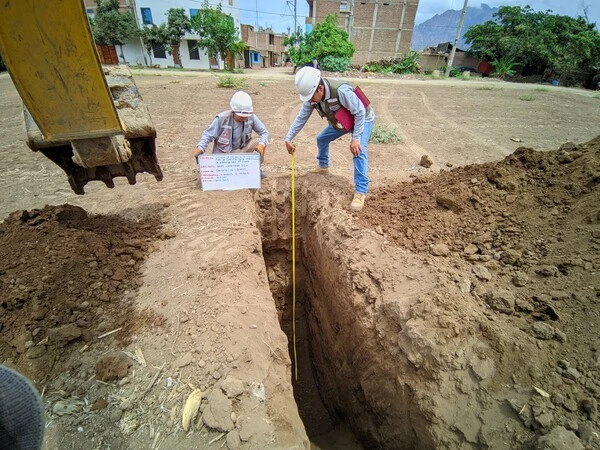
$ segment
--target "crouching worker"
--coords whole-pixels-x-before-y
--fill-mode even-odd
[[[198,161],[198,156],[205,153],[210,143],[214,142],[212,154],[245,153],[259,152],[261,159],[261,165],[264,159],[264,153],[268,144],[269,134],[265,126],[254,113],[252,100],[249,94],[238,90],[232,97],[230,103],[230,109],[217,114],[210,126],[203,132],[202,136],[195,149],[194,156]],[[257,133],[258,137],[252,138],[252,131]]]

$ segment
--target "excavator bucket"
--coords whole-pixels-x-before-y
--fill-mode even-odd
[[[153,174],[159,182],[163,177],[156,155],[155,141],[156,132],[148,111],[141,98],[129,69],[124,66],[101,66],[92,37],[83,1],[79,0],[20,0],[0,2],[0,52],[23,103],[28,146],[35,151],[40,151],[64,170],[75,193],[82,194],[88,181],[101,180],[109,187],[114,187],[113,177],[125,176],[131,185],[136,183],[136,173],[147,172]]]

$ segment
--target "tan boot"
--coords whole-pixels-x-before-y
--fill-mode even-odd
[[[363,209],[366,196],[366,194],[356,193],[355,194],[350,206],[351,210],[355,211],[359,211]]]
[[[328,167],[317,167],[315,168],[310,170],[311,173],[315,173],[323,175],[329,175],[330,173],[330,171]]]

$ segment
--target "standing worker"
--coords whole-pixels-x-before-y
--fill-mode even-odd
[[[204,132],[194,151],[194,157],[204,154],[210,143],[214,142],[212,154],[245,153],[258,152],[261,157],[261,165],[264,159],[264,153],[269,141],[269,132],[254,112],[252,100],[249,94],[243,91],[238,91],[231,96],[230,109],[217,114],[210,126]],[[252,138],[253,130],[258,134],[259,138]]]
[[[313,112],[317,109],[318,114],[328,120],[328,125],[317,137],[317,145],[318,149],[317,158],[319,167],[314,171],[323,174],[329,174],[329,143],[351,132],[350,151],[353,155],[355,192],[350,208],[355,211],[360,211],[363,207],[369,184],[368,171],[368,159],[367,148],[373,127],[375,116],[374,110],[370,106],[366,108],[350,84],[341,80],[322,78],[321,73],[318,69],[311,67],[302,67],[295,76],[295,87],[303,103],[285,138],[285,143],[288,153],[292,154],[295,150],[292,140],[302,129]],[[348,128],[348,121],[341,118],[345,115],[354,124]],[[346,129],[339,120],[344,120]]]

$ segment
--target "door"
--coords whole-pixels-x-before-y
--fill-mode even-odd
[[[111,65],[115,65],[119,64],[119,60],[116,51],[115,47],[112,45],[98,45],[97,43],[96,47],[99,55],[100,61],[102,64]]]

